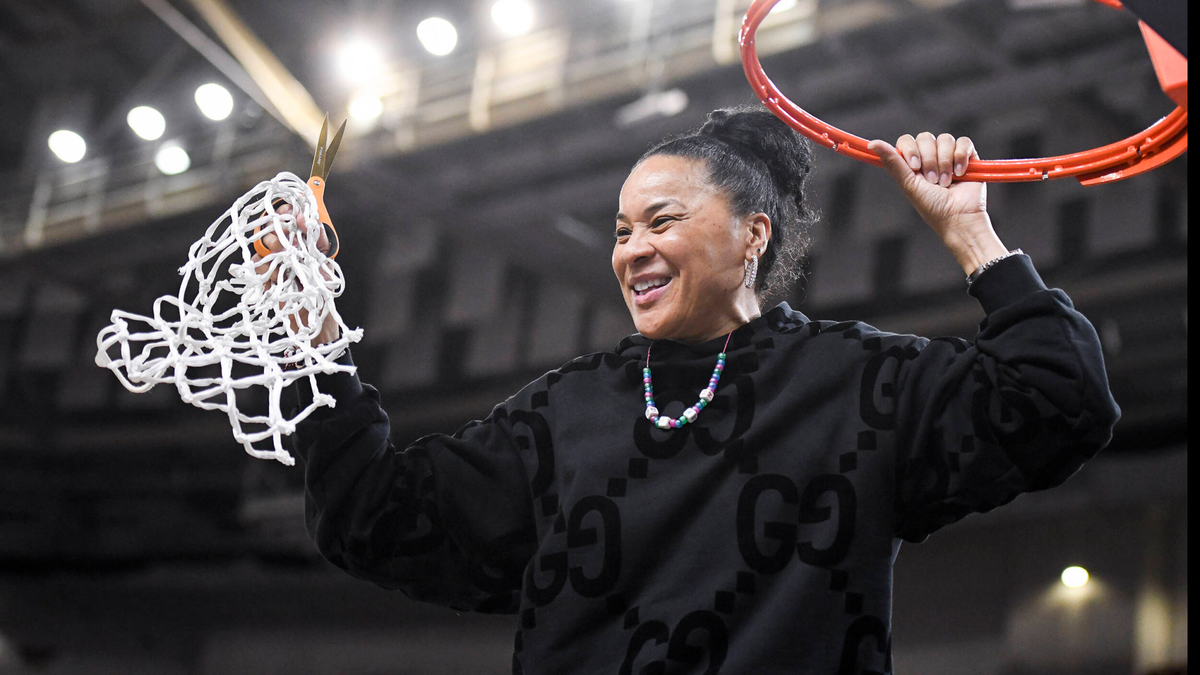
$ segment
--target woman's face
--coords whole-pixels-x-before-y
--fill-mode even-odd
[[[709,182],[707,168],[702,161],[667,155],[653,155],[634,168],[621,189],[612,264],[638,333],[653,339],[670,339],[682,342],[698,342],[716,338],[759,315],[756,295],[742,283],[748,256],[764,247],[770,235],[770,222],[763,213],[740,218],[732,213],[727,197]]]

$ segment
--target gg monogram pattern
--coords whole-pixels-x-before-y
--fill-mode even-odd
[[[453,436],[426,436],[399,452],[388,443],[388,422],[374,389],[347,375],[330,376],[321,387],[338,397],[338,407],[297,430],[297,451],[306,458],[308,527],[321,553],[347,572],[417,599],[463,610],[517,614],[512,672],[633,675],[812,673],[890,674],[892,563],[902,541],[918,542],[946,524],[1062,482],[1107,443],[1120,412],[1110,396],[1096,332],[1061,291],[1046,289],[1026,258],[1018,255],[993,267],[972,288],[987,314],[975,342],[889,334],[859,322],[811,321],[783,303],[733,333],[718,395],[694,423],[673,431],[657,429],[642,415],[641,370],[650,341],[631,335],[613,352],[583,356],[542,377]],[[724,337],[701,345],[655,342],[652,362],[658,403],[664,415],[679,416],[711,371]]]

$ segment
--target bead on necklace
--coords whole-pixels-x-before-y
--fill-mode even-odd
[[[653,343],[648,347],[646,365],[643,370],[644,397],[646,404],[645,416],[654,425],[661,429],[675,429],[695,421],[700,411],[704,409],[714,398],[716,389],[725,365],[727,348],[732,334],[732,330],[727,337],[725,345],[718,356],[718,360],[706,388],[699,393],[699,401],[685,410],[679,418],[671,418],[660,414],[654,403],[652,379],[649,364],[650,353]]]

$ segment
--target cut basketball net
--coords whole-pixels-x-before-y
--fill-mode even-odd
[[[284,172],[244,193],[190,248],[178,294],[159,297],[153,304],[153,317],[113,310],[110,324],[98,334],[96,364],[110,369],[130,392],[143,393],[158,384],[174,384],[184,402],[206,410],[220,410],[228,414],[234,437],[253,456],[293,465],[295,459],[283,448],[282,437],[293,433],[297,424],[322,406],[333,406],[336,399],[317,390],[317,373],[354,372],[355,367],[334,362],[350,344],[361,340],[362,329],[349,330],[333,304],[345,287],[340,265],[317,249],[320,232],[317,198],[308,184],[293,174]],[[307,379],[314,395],[311,403],[290,417],[281,408],[282,389],[300,379]],[[251,414],[239,409],[238,394],[258,386],[267,391],[266,414]],[[338,340],[315,346],[311,344],[328,316],[333,316],[341,332]],[[277,235],[283,249],[262,257],[255,254],[255,242],[270,233]],[[292,206],[291,213],[281,214],[272,206],[281,200]],[[270,437],[272,450],[253,447]],[[296,214],[313,227],[300,228]],[[247,373],[234,377],[234,368]]]

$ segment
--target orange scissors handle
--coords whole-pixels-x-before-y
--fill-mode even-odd
[[[321,127],[311,172],[307,184],[312,191],[317,205],[318,220],[324,228],[330,246],[327,256],[331,259],[336,258],[340,248],[339,236],[332,224],[323,200],[326,179],[340,144],[346,124],[344,120],[327,149],[326,142],[328,127],[328,117],[327,115]],[[258,255],[265,258],[273,252],[259,238],[253,241],[254,249]],[[261,226],[255,229],[256,234],[260,232]]]
[[[325,180],[319,176],[312,176],[307,182],[316,199],[319,221],[324,228],[330,245],[327,255],[331,259],[336,258],[340,247],[337,231],[333,226],[323,201]],[[255,252],[261,257],[265,257],[271,253],[270,249],[264,244],[261,238],[253,241]],[[256,234],[262,229],[260,227],[255,229]]]
[[[340,248],[338,234],[332,224],[323,200],[325,185],[325,179],[321,176],[313,175],[307,182],[315,197],[318,211],[318,218],[325,230],[329,243],[329,249],[327,256],[332,259],[336,258]]]

